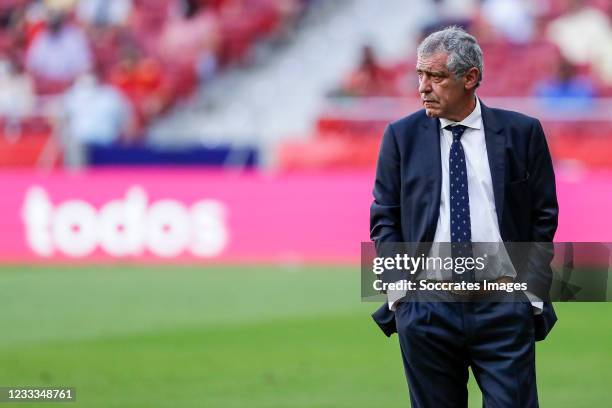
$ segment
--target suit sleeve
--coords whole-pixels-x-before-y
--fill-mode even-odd
[[[531,225],[529,254],[527,258],[527,278],[528,290],[542,299],[548,299],[552,280],[552,272],[550,264],[554,255],[554,247],[552,243],[558,225],[558,206],[556,192],[555,178],[552,161],[541,124],[536,120],[533,125],[528,152],[528,169],[529,175],[528,182],[531,200]]]
[[[400,213],[400,192],[401,188],[400,177],[400,156],[394,131],[391,124],[385,130],[382,140],[377,164],[376,177],[373,192],[374,199],[370,211],[370,239],[375,242],[377,249],[380,243],[385,242],[403,242],[402,235]]]
[[[530,241],[535,242],[552,242],[558,225],[558,206],[556,192],[555,178],[552,161],[543,130],[540,122],[536,120],[534,124],[529,145],[528,158],[529,184],[532,199],[531,212],[531,223],[532,227]]]
[[[370,238],[376,245],[378,256],[385,256],[380,247],[381,242],[402,242],[400,201],[401,181],[400,173],[401,169],[399,151],[392,124],[386,128],[382,140],[377,165],[375,182],[373,192],[374,199],[370,211]],[[372,314],[372,318],[388,338],[397,331],[395,320],[395,313],[389,309],[387,301]],[[387,270],[381,277],[383,281],[388,282],[399,280],[397,276],[390,276]]]
[[[403,237],[401,225],[401,175],[400,156],[396,137],[392,125],[389,125],[383,135],[377,166],[375,183],[373,191],[374,200],[371,206],[370,219],[370,238],[375,244],[377,257],[394,257],[403,250]],[[405,271],[387,267],[379,277],[384,283],[396,282],[408,278]],[[383,289],[382,293],[387,293],[392,301],[402,297],[406,293],[394,294]]]

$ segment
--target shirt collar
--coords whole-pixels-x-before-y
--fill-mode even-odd
[[[482,125],[482,121],[481,108],[480,103],[478,98],[476,98],[476,105],[473,111],[465,118],[462,121],[458,122],[443,118],[440,118],[441,127],[444,128],[449,125],[463,125],[469,128],[476,129],[481,129]]]

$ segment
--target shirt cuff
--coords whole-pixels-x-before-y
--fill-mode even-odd
[[[400,300],[406,295],[407,291],[405,290],[388,290],[387,293],[388,304],[389,310],[394,311],[395,311]],[[395,283],[400,282],[399,280]]]
[[[534,315],[538,315],[542,313],[543,311],[543,301],[538,297],[532,293],[528,291],[524,291],[524,292],[531,304],[533,308]]]

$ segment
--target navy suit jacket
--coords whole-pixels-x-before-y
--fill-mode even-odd
[[[378,161],[370,216],[371,238],[378,248],[382,242],[433,242],[439,214],[442,177],[441,173],[440,120],[427,116],[423,109],[388,125],[383,136]],[[504,242],[526,242],[551,243],[557,227],[558,211],[554,173],[550,155],[542,127],[538,120],[516,112],[486,107],[481,100],[481,108],[488,159],[491,172],[495,204],[501,237]],[[545,300],[552,280],[550,265],[552,254],[552,244],[538,257],[540,264],[531,267],[547,268],[549,273],[531,273],[527,279],[529,290]],[[535,316],[536,341],[543,339],[555,324],[556,316],[551,303],[545,301],[543,313]],[[384,304],[371,316],[388,337],[396,331],[394,313]]]

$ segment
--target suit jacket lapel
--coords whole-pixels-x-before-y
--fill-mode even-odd
[[[500,231],[503,238],[502,224],[503,206],[504,202],[505,166],[505,156],[504,152],[505,146],[505,137],[503,131],[503,127],[497,119],[493,111],[484,105],[481,100],[481,110],[485,134],[486,145],[489,164],[491,173],[496,210]]]
[[[422,144],[424,153],[422,159],[427,167],[429,176],[428,179],[429,184],[430,202],[429,210],[427,216],[427,229],[423,242],[433,242],[439,216],[440,199],[442,186],[441,161],[440,130],[440,123],[438,119],[432,118],[428,118],[425,122],[426,131],[424,133],[425,139]]]

